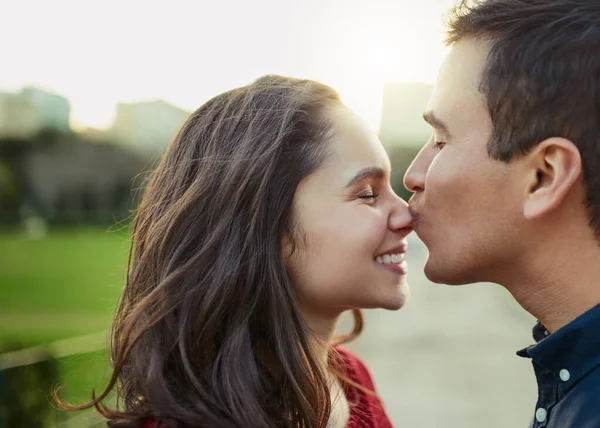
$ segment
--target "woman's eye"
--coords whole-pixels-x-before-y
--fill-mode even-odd
[[[370,191],[359,195],[358,198],[363,199],[375,199],[380,194]]]

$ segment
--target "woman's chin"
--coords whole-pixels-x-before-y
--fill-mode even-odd
[[[395,295],[391,298],[385,304],[381,306],[382,309],[391,310],[393,311],[401,309],[408,301],[410,297],[411,293],[410,289],[406,281],[403,279],[399,285]]]
[[[376,301],[372,301],[370,304],[362,306],[365,309],[381,309],[393,311],[399,310],[406,304],[410,297],[411,292],[407,282],[403,279],[401,283],[397,285],[394,290],[386,290],[386,295],[381,295]]]

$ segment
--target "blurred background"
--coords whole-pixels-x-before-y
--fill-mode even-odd
[[[348,106],[355,110],[379,135],[392,158],[394,188],[407,199],[401,180],[406,168],[430,133],[421,117],[446,50],[443,44],[443,17],[454,0],[359,0],[135,1],[0,0],[0,36],[2,55],[0,78],[0,427],[80,427],[103,426],[92,411],[64,415],[50,405],[51,386],[63,384],[62,397],[78,404],[90,398],[92,389],[102,389],[110,373],[104,349],[111,317],[123,283],[127,256],[130,213],[135,208],[141,182],[189,114],[214,95],[245,84],[264,74],[274,73],[319,80],[336,88]],[[411,235],[409,257],[412,300],[400,312],[368,311],[364,335],[349,346],[369,363],[388,412],[397,426],[426,428],[525,427],[531,419],[537,395],[530,362],[515,356],[515,351],[531,343],[530,332],[534,320],[516,305],[505,290],[490,284],[451,287],[429,283],[421,271],[427,255],[424,244]]]

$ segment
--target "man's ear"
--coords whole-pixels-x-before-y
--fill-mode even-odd
[[[558,207],[580,177],[582,165],[580,153],[574,143],[567,139],[558,137],[553,137],[543,141],[534,147],[526,156],[526,164],[529,169],[528,179],[527,197],[523,209],[524,216],[528,219],[540,218]]]

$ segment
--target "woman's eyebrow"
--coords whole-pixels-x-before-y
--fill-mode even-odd
[[[385,172],[382,168],[373,166],[374,167],[369,167],[362,169],[346,184],[345,188],[348,188],[363,180],[368,178],[381,179],[385,176]]]

